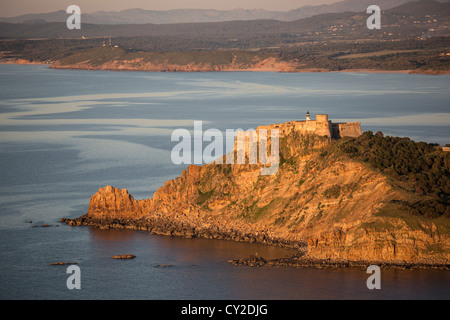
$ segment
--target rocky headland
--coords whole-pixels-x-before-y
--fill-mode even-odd
[[[344,137],[294,129],[304,125],[291,122],[268,127],[281,129],[279,171],[274,175],[260,175],[261,165],[245,164],[208,164],[201,166],[191,165],[175,179],[168,181],[148,199],[136,200],[127,191],[109,186],[102,188],[91,197],[87,213],[76,219],[63,218],[61,221],[73,226],[141,230],[156,234],[189,238],[195,237],[261,243],[299,249],[297,255],[288,259],[266,260],[261,256],[254,260],[239,259],[230,261],[237,265],[278,265],[328,267],[362,266],[376,263],[385,267],[448,269],[450,265],[449,228],[450,209],[448,205],[450,154],[435,145],[413,142],[406,138],[383,137],[381,133],[374,134],[370,132]]]

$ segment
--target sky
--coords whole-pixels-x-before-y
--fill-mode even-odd
[[[81,12],[89,13],[97,11],[118,11],[133,8],[139,8],[151,10],[162,10],[192,8],[197,9],[210,9],[227,10],[236,8],[253,9],[258,9],[260,8],[273,11],[286,11],[308,5],[314,5],[327,4],[340,1],[338,0],[241,0],[125,0],[28,0],[0,0],[0,17],[11,17],[29,13],[43,13],[66,9],[70,5],[79,5]]]

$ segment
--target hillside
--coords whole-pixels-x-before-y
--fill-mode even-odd
[[[386,43],[381,46],[376,43],[364,43],[358,51],[352,43],[331,45],[325,50],[319,45],[296,48],[277,49],[254,51],[232,50],[216,50],[200,51],[150,52],[130,50],[106,46],[89,49],[80,49],[68,54],[59,54],[56,50],[52,52],[52,56],[35,59],[30,60],[50,63],[52,68],[65,69],[143,71],[181,71],[186,72],[209,71],[259,71],[294,72],[364,70],[368,73],[372,70],[391,71],[405,71],[411,73],[449,74],[450,70],[450,56],[445,54],[450,38],[432,39],[425,42],[404,42]]]
[[[363,12],[328,13],[293,21],[267,20],[248,20],[201,23],[154,24],[111,25],[83,23],[83,30],[68,30],[63,22],[20,24],[0,23],[0,62],[5,63],[29,62],[50,64],[57,68],[158,71],[226,71],[239,70],[284,71],[294,72],[311,71],[374,70],[434,74],[448,74],[450,70],[450,19],[450,2],[442,3],[430,0],[420,0],[383,11],[382,30],[369,30],[366,26],[367,14]]]
[[[89,49],[78,52],[52,64],[52,68],[64,69],[111,70],[144,71],[182,71],[186,72],[209,71],[289,71],[294,68],[287,62],[282,62],[270,55],[265,54],[241,51],[208,51],[194,52],[190,51],[170,52],[134,52],[118,48],[111,48],[107,46],[93,49]]]
[[[38,19],[34,19],[35,23],[18,23],[0,22],[0,38],[8,39],[39,38],[59,38],[106,37],[162,37],[160,36],[199,38],[212,37],[216,40],[223,39],[251,39],[255,37],[265,38],[275,35],[276,43],[267,43],[267,46],[298,43],[304,41],[331,39],[337,40],[346,39],[364,39],[368,38],[381,39],[389,39],[401,37],[438,36],[448,35],[448,27],[450,8],[450,2],[442,3],[431,0],[414,1],[392,8],[383,10],[382,30],[378,32],[367,30],[366,21],[369,16],[366,12],[367,5],[360,10],[322,12],[309,16],[286,21],[277,18],[241,19],[231,21],[192,23],[183,22],[159,24],[152,23],[108,24],[101,24],[101,19],[91,22],[83,20],[81,30],[69,30],[66,26],[66,22],[48,22]]]
[[[427,266],[448,265],[450,261],[450,211],[448,203],[450,192],[450,154],[433,145],[413,142],[405,138],[393,138],[367,132],[359,137],[335,140],[315,135],[302,135],[294,130],[280,139],[280,166],[276,175],[260,176],[260,165],[248,165],[209,164],[201,166],[190,165],[178,178],[166,182],[150,199],[136,200],[126,191],[107,186],[91,197],[88,212],[79,218],[61,220],[71,225],[86,225],[103,228],[126,228],[173,236],[211,238],[255,242],[295,247],[307,258],[331,261],[359,261],[395,264],[422,264]]]
[[[271,19],[283,21],[292,21],[326,13],[357,12],[363,12],[368,6],[373,4],[371,0],[345,0],[327,5],[310,5],[287,11],[270,11],[262,9],[249,9],[237,8],[230,10],[194,9],[154,10],[146,10],[137,8],[124,10],[118,12],[114,11],[99,11],[91,13],[83,13],[83,22],[90,24],[159,24],[182,23],[213,22],[219,22],[241,20],[252,20]],[[54,12],[35,14],[27,14],[14,17],[4,18],[0,18],[0,22],[19,23],[65,22],[68,16],[64,9]],[[390,9],[411,1],[409,0],[380,0],[376,3],[384,10]],[[448,0],[440,0],[440,2],[448,2]]]

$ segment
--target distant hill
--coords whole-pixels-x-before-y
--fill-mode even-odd
[[[327,13],[356,12],[364,12],[371,5],[375,4],[379,6],[382,10],[387,10],[401,5],[407,3],[411,2],[411,0],[379,0],[375,1],[371,0],[345,0],[334,3],[328,5],[310,6],[305,6],[297,9],[291,10],[285,13],[272,17],[275,19],[286,21],[291,21],[314,16]],[[450,0],[440,0],[440,2],[449,2]]]
[[[390,10],[390,12],[395,13],[407,14],[413,16],[417,16],[425,12],[430,15],[450,15],[450,8],[449,4],[450,0],[445,2],[441,1],[440,2],[432,0],[421,0],[414,2],[410,2],[396,7]]]
[[[58,10],[58,11],[46,13],[32,14],[27,14],[14,17],[6,18],[0,18],[0,22],[15,23],[26,23],[31,21],[35,21],[56,22],[65,22],[67,19],[68,15],[65,10]]]
[[[420,0],[383,11],[382,32],[374,32],[367,30],[365,22],[368,16],[366,12],[356,12],[328,13],[292,21],[282,21],[273,19],[257,20],[244,20],[220,22],[162,24],[90,24],[84,21],[81,30],[68,30],[64,22],[56,22],[44,23],[27,15],[28,21],[34,21],[34,24],[15,24],[0,22],[0,38],[61,38],[106,37],[110,35],[114,37],[176,37],[182,40],[189,38],[202,39],[229,39],[226,41],[254,43],[255,38],[263,39],[265,43],[254,44],[258,46],[287,44],[302,41],[365,39],[375,37],[386,39],[411,38],[449,35],[450,11],[450,2],[442,3],[431,0]],[[428,16],[434,16],[431,20]]]
[[[238,8],[230,10],[194,9],[181,9],[161,11],[155,10],[146,10],[137,8],[120,11],[99,11],[92,13],[82,13],[82,22],[89,24],[167,24],[182,23],[205,22],[218,22],[240,20],[251,20],[270,19],[284,21],[292,21],[317,15],[326,13],[357,12],[362,12],[375,1],[372,0],[345,0],[328,5],[306,6],[285,12],[279,11],[269,11],[262,9],[246,9]],[[0,18],[0,22],[15,23],[27,23],[35,21],[58,22],[65,22],[68,16],[64,9],[54,12],[46,13],[21,15],[16,17],[6,18]],[[383,10],[387,10],[409,2],[411,0],[379,0],[375,2]],[[449,2],[450,0],[439,0],[439,2]],[[427,2],[433,0],[421,0]]]

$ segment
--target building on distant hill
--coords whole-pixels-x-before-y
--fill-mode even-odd
[[[321,136],[327,136],[334,139],[338,139],[346,137],[357,137],[362,134],[360,122],[334,123],[328,119],[328,115],[324,114],[316,114],[316,120],[311,120],[310,114],[308,110],[305,121],[292,121],[281,124],[277,124],[266,126],[261,126],[256,130],[265,129],[269,130],[278,128],[280,137],[286,136],[293,131],[297,131],[303,134],[315,134]]]

